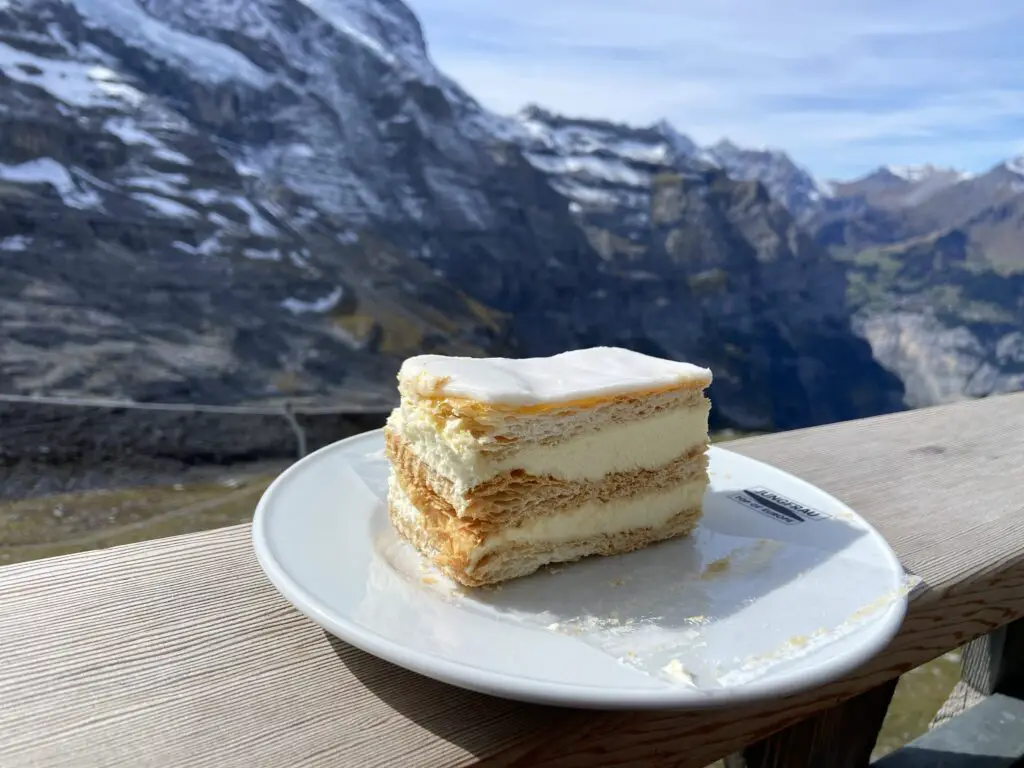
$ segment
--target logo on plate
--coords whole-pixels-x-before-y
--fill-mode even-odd
[[[788,498],[774,491],[761,487],[755,487],[731,494],[729,498],[734,501],[774,519],[784,524],[791,525],[828,518],[830,515],[801,503]]]

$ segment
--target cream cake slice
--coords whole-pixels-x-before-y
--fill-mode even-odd
[[[390,469],[388,499],[390,520],[399,533],[450,577],[467,586],[491,584],[529,574],[546,564],[571,561],[591,555],[616,555],[691,532],[700,517],[706,488],[709,402],[704,392],[713,378],[708,368],[657,358],[619,348],[601,347],[571,351],[542,359],[468,358],[425,354],[407,359],[398,374],[401,403],[389,416],[384,432]]]

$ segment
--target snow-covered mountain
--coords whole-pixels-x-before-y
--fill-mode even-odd
[[[743,149],[727,140],[722,140],[706,150],[713,160],[735,178],[762,182],[773,197],[787,207],[798,220],[804,222],[819,210],[823,200],[830,196],[831,192],[827,185],[821,184],[805,169],[796,164],[786,153],[776,149]]]
[[[913,166],[899,166],[885,165],[860,178],[845,182],[837,181],[830,184],[833,195],[842,198],[860,197],[868,204],[886,208],[905,208],[919,205],[934,195],[959,183],[970,179],[972,175],[949,168],[940,168],[933,165]]]
[[[881,169],[909,183],[919,183],[939,180],[955,182],[971,177],[971,174],[952,168],[939,167],[932,164],[925,164],[916,166],[898,165],[885,165]]]
[[[5,391],[81,391],[142,398],[214,400],[343,392],[346,398],[380,392],[395,364],[385,358],[436,346],[471,353],[503,347],[502,319],[443,278],[444,262],[433,255],[457,252],[470,233],[492,233],[518,205],[500,165],[479,138],[490,133],[490,115],[428,63],[418,22],[402,4],[276,2],[216,4],[98,0],[40,1],[0,5],[0,235],[4,334],[0,377]],[[546,248],[527,227],[519,227],[519,244],[542,253]],[[519,258],[514,245],[504,257]]]
[[[956,228],[971,228],[973,219],[1000,218],[999,210],[1021,198],[1024,205],[1024,161],[1017,158],[997,164],[985,173],[975,174],[929,165],[912,167],[902,166],[884,166],[858,179],[831,183],[832,195],[809,226],[818,230],[822,243],[843,245],[855,249],[898,242]],[[1017,248],[1010,254],[1004,246],[991,242],[979,242],[977,249],[980,262],[1001,263],[1016,260],[1024,271],[1024,258],[1019,258]]]
[[[649,230],[652,195],[655,180],[663,174],[684,175],[694,180],[714,166],[696,144],[665,122],[647,127],[635,127],[604,121],[565,117],[531,105],[516,115],[515,129],[508,135],[521,147],[530,163],[549,176],[553,187],[571,201],[570,210],[578,217],[584,214],[593,219],[605,219],[625,240],[619,244],[627,251],[634,250]],[[598,238],[593,244],[606,259],[613,257],[618,249],[608,238]]]
[[[749,379],[744,350],[772,351],[781,359],[801,358],[803,349],[843,351],[843,367],[850,376],[875,375],[876,367],[848,337],[849,317],[845,310],[843,268],[813,243],[781,201],[774,198],[760,181],[736,179],[711,154],[664,122],[641,128],[599,120],[571,118],[532,106],[516,116],[518,126],[510,134],[533,166],[549,175],[551,185],[570,200],[570,212],[601,259],[598,269],[613,280],[591,293],[602,315],[636,319],[631,338],[660,353],[686,357],[696,350],[721,374],[717,380],[723,410],[734,404],[743,408],[759,385]],[[806,386],[816,389],[833,374],[817,362],[802,367],[807,381],[791,380],[781,388],[790,392]],[[893,392],[893,380],[877,380],[883,400]],[[847,398],[854,390],[836,382]],[[877,400],[871,408],[889,408]]]
[[[594,343],[620,344],[712,365],[717,421],[747,427],[797,426],[898,408],[901,384],[872,360],[868,346],[851,330],[842,269],[812,242],[778,200],[665,123],[640,129],[561,118],[532,109],[510,119],[492,115],[432,65],[416,17],[397,0],[8,0],[0,9],[0,390],[25,392],[98,394],[160,400],[231,401],[287,396],[391,402],[399,360],[416,352],[542,354]]]
[[[884,166],[856,180],[820,183],[780,150],[745,150],[725,140],[705,149],[664,123],[642,128],[566,117],[533,107],[517,116],[524,133],[517,138],[533,165],[552,175],[554,187],[573,200],[572,211],[609,268],[627,272],[644,263],[652,275],[663,275],[665,266],[649,266],[652,253],[668,257],[678,236],[687,244],[689,266],[731,276],[723,291],[733,296],[751,295],[753,287],[734,276],[757,275],[755,282],[781,285],[778,274],[768,278],[755,266],[736,257],[745,247],[738,238],[720,246],[718,222],[725,218],[736,226],[739,203],[714,213],[703,201],[717,199],[708,192],[737,180],[755,181],[774,204],[784,206],[799,225],[849,270],[847,301],[830,289],[844,281],[828,279],[812,289],[822,303],[834,301],[854,311],[854,328],[870,342],[875,358],[904,382],[907,404],[925,405],[962,397],[1019,389],[1024,378],[1024,302],[1024,261],[1020,247],[1024,231],[1024,159],[1009,160],[978,176],[935,166]],[[795,242],[788,233],[792,220],[765,226],[774,217],[772,203],[761,201],[757,228],[737,228],[763,262],[772,242]],[[672,197],[686,202],[673,215],[685,225],[664,242],[653,236]],[[822,258],[814,247],[790,245],[783,256],[813,263]],[[718,319],[718,326],[736,325],[738,318]],[[691,239],[693,231],[703,233],[699,246]],[[693,205],[695,192],[703,204]]]
[[[736,180],[761,182],[774,199],[783,204],[798,221],[805,221],[820,210],[823,202],[832,194],[829,185],[820,183],[805,169],[796,164],[785,152],[775,149],[745,149],[725,140],[704,148],[664,120],[649,126],[631,126],[600,120],[574,118],[556,114],[539,106],[529,106],[515,116],[520,131],[514,134],[533,164],[547,171],[556,171],[564,178],[559,189],[571,197],[584,196],[593,201],[618,194],[631,194],[630,189],[644,193],[652,175],[664,171],[693,173],[717,167]],[[637,166],[633,175],[628,177],[622,173],[620,157]]]

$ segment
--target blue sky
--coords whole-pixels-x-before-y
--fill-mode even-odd
[[[977,172],[1024,151],[1024,3],[1020,0],[616,0],[407,0],[421,18],[433,60],[487,107],[509,114],[530,101],[567,114],[600,117],[641,124],[664,117],[701,144],[726,136],[741,145],[781,147],[821,178],[852,177],[882,164],[936,164]]]

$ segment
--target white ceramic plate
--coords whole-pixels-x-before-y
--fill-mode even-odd
[[[269,579],[294,606],[333,635],[384,660],[450,684],[507,698],[569,706],[603,708],[699,708],[775,696],[820,685],[856,667],[881,649],[897,631],[905,612],[908,581],[895,555],[875,530],[834,497],[778,469],[717,447],[710,448],[710,484],[702,523],[692,536],[613,558],[592,558],[478,591],[461,588],[426,564],[389,526],[385,501],[387,472],[381,432],[375,431],[327,446],[290,467],[267,490],[254,514],[253,535],[256,554]]]

